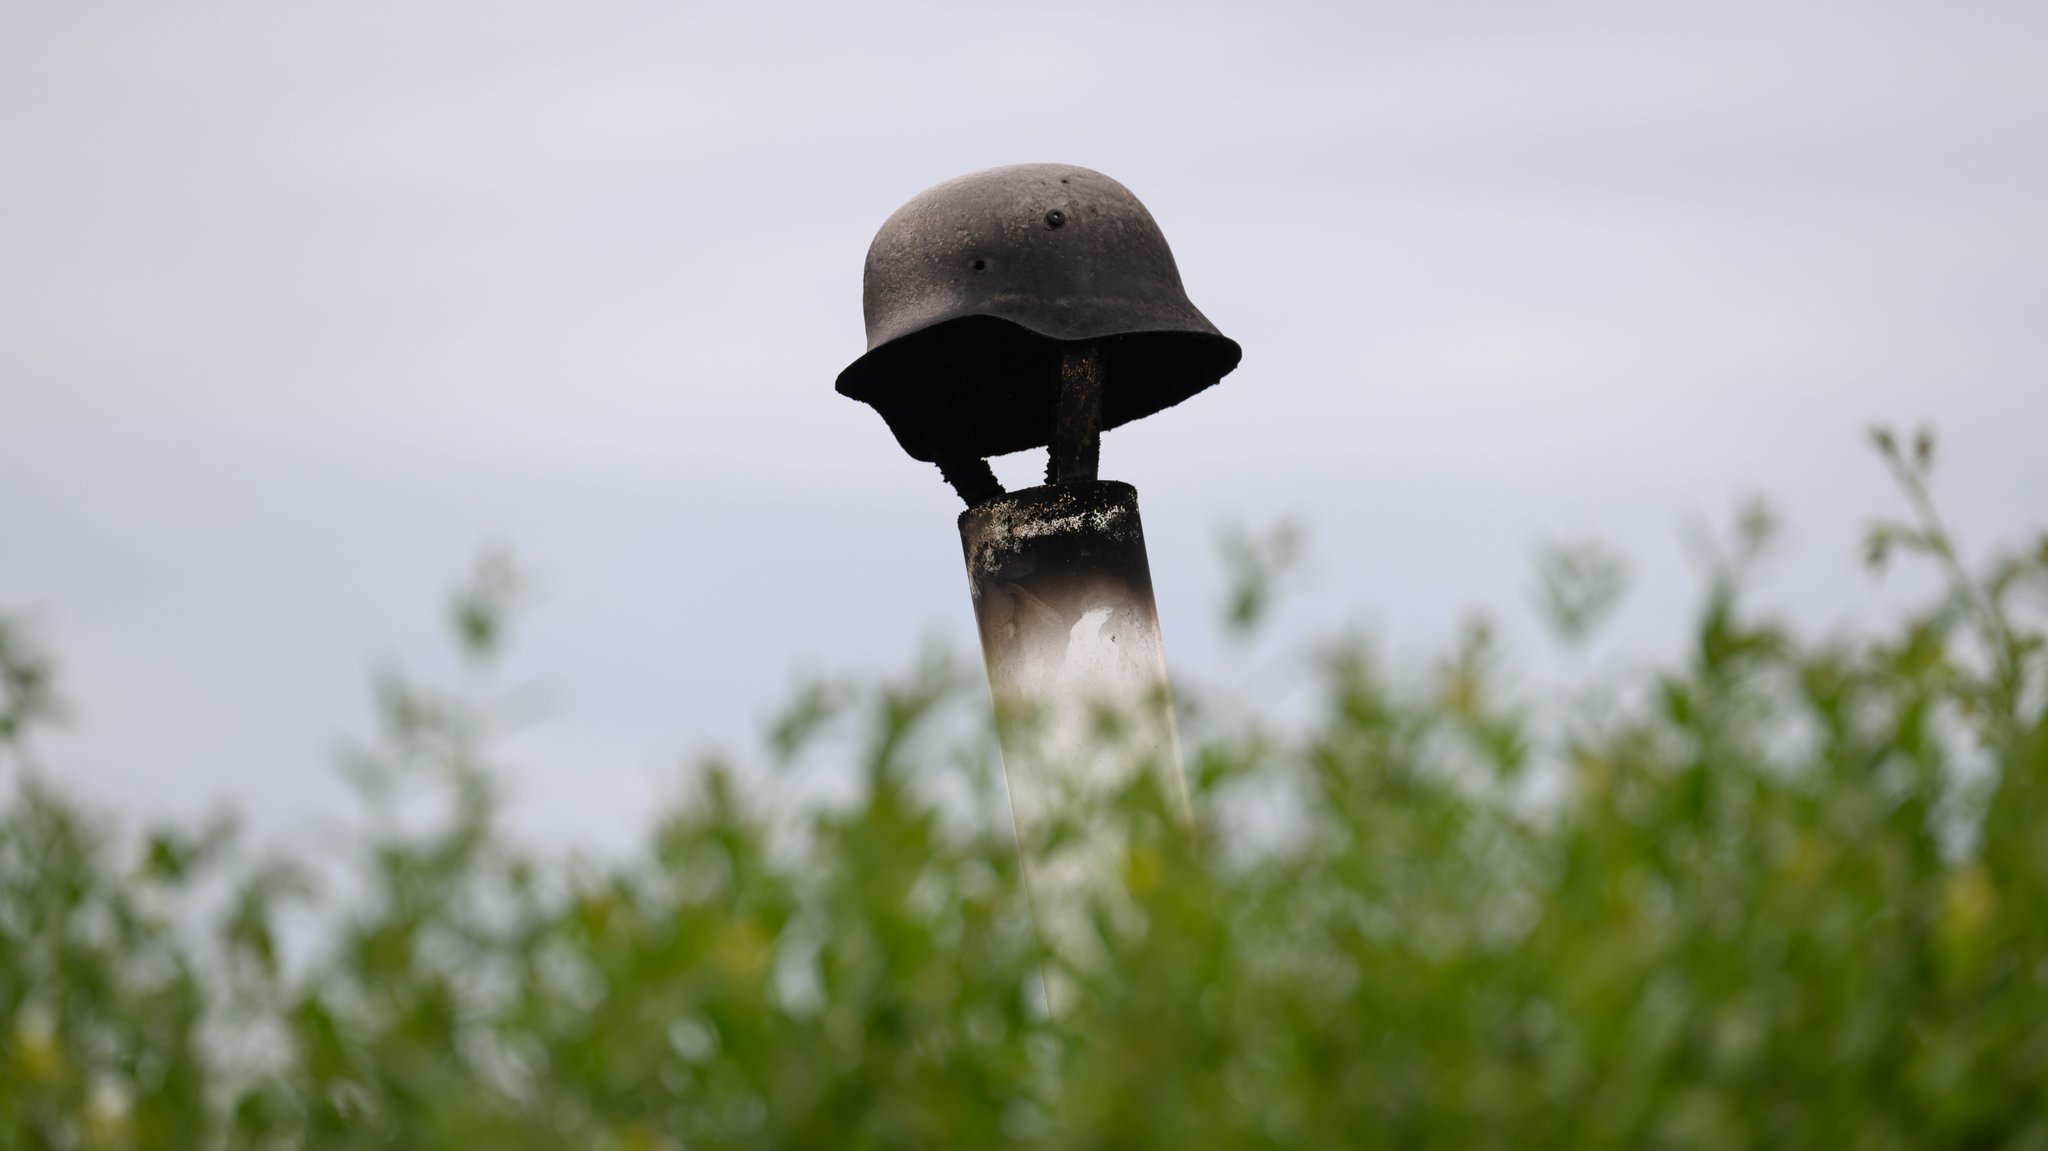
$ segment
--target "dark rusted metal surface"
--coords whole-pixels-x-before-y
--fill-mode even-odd
[[[1098,474],[1104,368],[1100,354],[1091,344],[1069,351],[1061,359],[1054,429],[1048,460],[1047,482],[1063,484],[1096,481]]]
[[[969,508],[1006,494],[986,459],[974,457],[937,461],[942,475]]]
[[[1117,481],[1097,481],[1022,489],[961,513],[958,521],[984,639],[1002,639],[1016,612],[1037,611],[1033,604],[1051,608],[1069,629],[1096,592],[1118,600],[1152,602],[1152,585],[1134,487]],[[991,595],[1018,601],[1014,607],[992,610],[985,597]]]
[[[863,280],[869,351],[839,375],[838,391],[874,406],[912,457],[929,461],[981,458],[1051,443],[1064,355],[1092,344],[1100,367],[1100,429],[1113,428],[1178,402],[1213,384],[1237,365],[1241,352],[1187,298],[1171,251],[1151,215],[1130,191],[1101,173],[1069,165],[1031,164],[991,169],[954,179],[923,192],[889,217],[870,246]]]

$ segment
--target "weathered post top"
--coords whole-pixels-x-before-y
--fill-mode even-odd
[[[1101,173],[1072,165],[1028,164],[994,168],[959,177],[924,191],[895,212],[876,234],[866,258],[863,296],[869,350],[837,377],[840,393],[875,406],[910,456],[950,469],[957,464],[1054,443],[1062,379],[1086,371],[1099,389],[1099,431],[1142,418],[1207,388],[1237,366],[1241,352],[1188,299],[1168,243],[1148,211],[1128,189]],[[1091,354],[1093,368],[1061,362],[1084,351]]]

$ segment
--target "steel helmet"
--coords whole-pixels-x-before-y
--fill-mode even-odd
[[[1237,365],[1242,352],[1187,299],[1172,253],[1152,216],[1128,189],[1101,173],[1070,165],[1028,164],[987,169],[938,184],[915,197],[886,220],[869,247],[863,276],[868,351],[838,375],[837,391],[875,406],[909,455],[924,461],[975,459],[1046,445],[1051,437],[1060,356],[1076,345],[1093,344],[1103,359],[1102,428],[1115,427],[1172,405],[1213,384]]]

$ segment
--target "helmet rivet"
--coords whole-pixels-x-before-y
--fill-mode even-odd
[[[1045,221],[1048,228],[1060,228],[1066,221],[1065,213],[1058,209],[1054,209],[1046,212]]]

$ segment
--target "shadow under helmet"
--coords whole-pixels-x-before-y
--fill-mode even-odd
[[[1214,384],[1237,365],[1242,352],[1188,300],[1167,242],[1150,214],[1127,188],[1096,171],[1068,165],[1030,164],[993,168],[946,181],[918,195],[886,220],[869,248],[863,278],[868,351],[838,375],[838,392],[876,407],[908,454],[924,462],[980,458],[1046,445],[1051,439],[1061,354],[1093,344],[1103,360],[1102,428],[1112,428],[1166,408]]]

